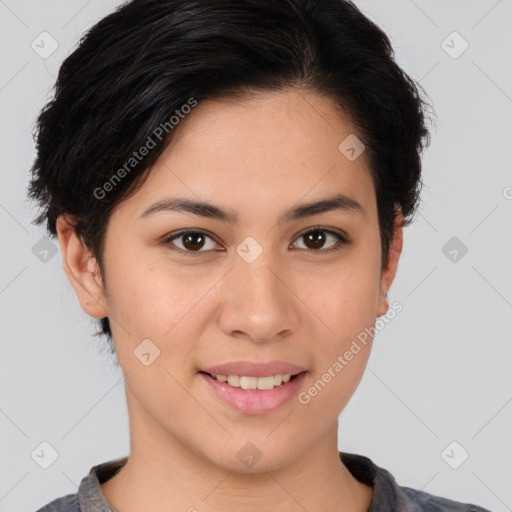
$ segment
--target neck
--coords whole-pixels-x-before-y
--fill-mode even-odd
[[[164,509],[194,512],[224,512],[234,510],[238,512],[259,512],[266,509],[284,512],[307,510],[366,512],[369,508],[373,493],[373,489],[357,481],[340,460],[337,445],[337,420],[319,442],[297,454],[291,454],[289,459],[275,467],[261,466],[263,470],[242,473],[221,467],[211,460],[194,451],[164,430],[157,424],[148,425],[150,418],[140,404],[129,400],[131,449],[127,463],[115,476],[101,485],[101,491],[113,507],[122,512],[133,512],[143,510],[147,512],[160,512]]]

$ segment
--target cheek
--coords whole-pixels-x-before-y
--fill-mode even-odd
[[[105,262],[108,279],[107,301],[110,315],[126,328],[133,336],[140,338],[150,337],[161,338],[175,332],[176,328],[189,316],[194,314],[195,307],[211,287],[210,278],[194,275],[192,268],[180,269],[175,262],[171,262],[160,254],[156,258],[148,251],[129,251],[128,247],[120,245],[109,253],[109,260]],[[131,257],[122,257],[123,250],[132,255]]]
[[[328,279],[320,279],[318,275],[308,283],[305,303],[315,304],[313,317],[314,331],[311,335],[316,341],[315,364],[304,393],[298,397],[299,403],[307,409],[309,418],[313,423],[325,415],[327,410],[334,421],[343,409],[356,389],[364,373],[371,349],[373,328],[376,318],[375,307],[379,295],[380,261],[373,251],[367,251],[366,255],[361,251],[344,266],[329,274]]]
[[[361,276],[352,275],[329,281],[329,294],[323,294],[322,299],[318,301],[318,316],[321,321],[314,322],[319,326],[312,335],[316,342],[316,362],[314,370],[315,377],[321,379],[320,387],[324,384],[332,390],[334,399],[343,401],[345,395],[349,397],[363,373],[369,356],[372,341],[371,330],[375,323],[376,318],[373,306],[378,287],[372,279],[361,279]],[[330,394],[326,392],[325,399]]]
[[[375,254],[370,251],[354,251],[351,255],[335,266],[324,269],[320,272],[309,272],[301,286],[303,293],[301,297],[324,326],[324,333],[333,343],[338,345],[351,336],[357,336],[359,331],[374,323],[376,318],[376,306],[379,295],[380,275],[380,263]]]
[[[369,343],[366,347],[361,344],[360,351],[349,361],[343,358],[344,352],[333,354],[322,368],[311,377],[297,396],[298,407],[306,424],[305,427],[313,431],[319,428],[326,428],[337,420],[358,386],[365,369],[369,354]]]
[[[360,259],[357,263],[329,279],[309,288],[309,302],[316,305],[316,311],[318,317],[314,322],[314,332],[310,333],[315,342],[315,364],[304,400],[299,402],[314,412],[313,419],[317,411],[321,418],[323,407],[329,411],[334,420],[344,407],[357,387],[364,372],[371,351],[373,327],[376,321],[375,306],[379,288],[379,266]]]

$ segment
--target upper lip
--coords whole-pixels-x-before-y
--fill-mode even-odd
[[[236,361],[225,363],[202,369],[203,371],[212,375],[233,375],[255,377],[261,377],[273,375],[281,375],[290,374],[294,375],[306,370],[305,368],[288,362],[276,360],[262,363],[257,363],[249,361]]]

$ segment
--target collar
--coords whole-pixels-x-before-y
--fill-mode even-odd
[[[373,498],[368,512],[378,512],[384,510],[397,510],[405,512],[412,511],[410,502],[400,490],[393,476],[386,470],[377,466],[367,457],[351,453],[339,452],[340,459],[354,477],[359,481],[374,488]],[[82,479],[78,491],[78,498],[81,512],[117,512],[101,492],[100,484],[112,478],[127,462],[128,456],[120,458],[99,464],[92,467],[88,475]]]

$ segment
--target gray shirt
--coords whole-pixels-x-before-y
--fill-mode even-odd
[[[385,469],[377,466],[369,458],[356,454],[340,452],[340,459],[355,478],[362,483],[373,487],[373,498],[368,512],[491,512],[487,509],[471,504],[467,504],[436,496],[412,488],[399,486],[393,476]],[[124,457],[119,459],[108,461],[92,467],[88,475],[82,479],[77,493],[63,496],[54,500],[38,510],[37,512],[117,512],[106,499],[101,491],[100,484],[114,476],[127,461],[129,457]]]

